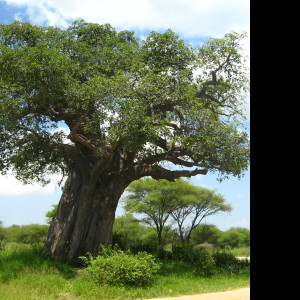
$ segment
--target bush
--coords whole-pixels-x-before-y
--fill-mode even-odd
[[[29,224],[31,225],[15,226],[17,225],[15,225],[8,228],[9,240],[11,242],[13,242],[27,244],[31,245],[31,246],[36,253],[38,253],[40,248],[41,243],[43,243],[46,237],[49,227],[48,225]]]
[[[203,248],[197,250],[197,260],[195,266],[196,268],[195,273],[198,275],[205,277],[210,277],[215,274],[216,270],[216,263],[212,254],[212,252],[207,249]]]
[[[144,242],[140,241],[139,243],[132,244],[130,248],[130,251],[134,254],[136,254],[140,252],[146,252],[152,254],[156,253],[157,249],[157,244],[154,242]]]
[[[213,255],[214,261],[215,259],[216,267],[221,271],[230,272],[228,273],[235,274],[240,272],[244,269],[249,267],[251,263],[247,260],[240,260],[235,257],[234,254],[228,252],[222,251],[224,252],[214,252]]]
[[[192,245],[184,243],[185,244],[173,245],[172,249],[172,253],[173,259],[192,263],[195,262],[196,258],[196,252]]]
[[[249,229],[237,227],[235,227],[228,230],[221,235],[218,240],[218,246],[219,246],[224,249],[225,248],[231,248],[231,249],[239,247],[249,247],[250,245],[250,233]]]
[[[80,257],[87,266],[86,271],[89,276],[99,284],[128,285],[132,285],[143,286],[150,282],[154,275],[161,266],[157,263],[156,263],[153,256],[144,252],[140,252],[135,255],[129,255],[118,249],[106,248],[102,247],[102,254],[94,258],[89,253],[88,257]]]
[[[222,234],[222,231],[216,227],[216,225],[205,224],[201,224],[193,230],[191,234],[190,240],[192,244],[196,245],[200,244],[209,243],[207,244],[217,245],[218,241],[218,240]]]
[[[173,255],[172,257],[172,252],[166,250],[161,246],[159,246],[154,253],[154,256],[161,260],[170,259],[172,259]]]
[[[212,255],[212,251],[204,247],[200,247],[196,248],[191,245],[187,244],[183,244],[179,245],[173,246],[173,259],[178,260],[184,261],[193,264],[195,267],[195,274],[205,277],[209,277],[215,274],[216,269],[215,268],[216,266],[215,261]]]

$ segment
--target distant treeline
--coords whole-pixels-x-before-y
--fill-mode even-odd
[[[134,250],[139,247],[143,250],[150,252],[158,246],[157,239],[157,231],[152,227],[144,225],[131,215],[128,215],[117,217],[114,224],[113,235],[113,244],[117,244],[121,249],[126,250],[130,249]],[[189,242],[191,246],[211,248],[228,249],[232,249],[242,247],[250,247],[250,229],[238,227],[233,227],[225,231],[218,229],[216,225],[206,224],[200,224],[192,233]],[[173,246],[181,244],[181,241],[179,236],[177,230],[166,226],[163,233],[163,247],[171,250]]]
[[[116,217],[113,230],[113,245],[117,244],[122,250],[131,250],[132,252],[145,251],[150,253],[155,251],[158,247],[157,238],[157,233],[154,228],[142,224],[130,214]],[[232,249],[240,247],[250,247],[250,230],[246,228],[236,227],[231,228],[225,231],[218,229],[216,225],[206,224],[200,224],[193,232],[189,242],[191,246],[217,249]],[[34,249],[38,247],[44,241],[48,231],[49,225],[29,224],[31,225],[13,225],[5,228],[0,220],[0,250],[7,243],[20,243],[32,245]],[[180,239],[177,234],[176,230],[166,226],[163,233],[163,247],[169,251],[175,246],[180,244]]]

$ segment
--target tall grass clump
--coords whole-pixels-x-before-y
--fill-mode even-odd
[[[85,270],[90,277],[99,284],[125,285],[136,286],[144,286],[151,282],[154,276],[160,268],[160,264],[156,262],[154,257],[152,255],[145,252],[140,252],[134,255],[125,253],[119,249],[106,248],[102,247],[102,254],[94,258],[90,254],[80,257],[87,267]]]

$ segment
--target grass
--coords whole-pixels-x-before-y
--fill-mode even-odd
[[[241,247],[239,248],[231,249],[230,252],[236,256],[245,257],[250,257],[250,247]]]
[[[250,283],[250,277],[249,270],[241,274],[236,275],[224,274],[218,274],[211,278],[205,278],[193,275],[192,271],[193,266],[187,263],[171,261],[164,261],[160,270],[151,285],[144,287],[108,286],[100,286],[91,281],[84,272],[66,264],[58,263],[51,259],[45,259],[42,255],[34,253],[31,248],[23,246],[14,249],[9,248],[0,252],[0,300],[55,299],[93,299],[104,300],[117,299],[121,300],[130,299],[136,299],[172,296],[230,290],[243,287],[249,287]]]

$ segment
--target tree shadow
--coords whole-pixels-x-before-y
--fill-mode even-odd
[[[45,257],[40,251],[37,253],[28,247],[19,247],[16,249],[8,249],[0,251],[0,282],[4,283],[16,278],[17,278],[20,273],[26,270],[27,271],[38,272],[57,273],[66,279],[70,279],[75,277],[78,273],[75,268],[65,263],[59,262],[54,259]]]

